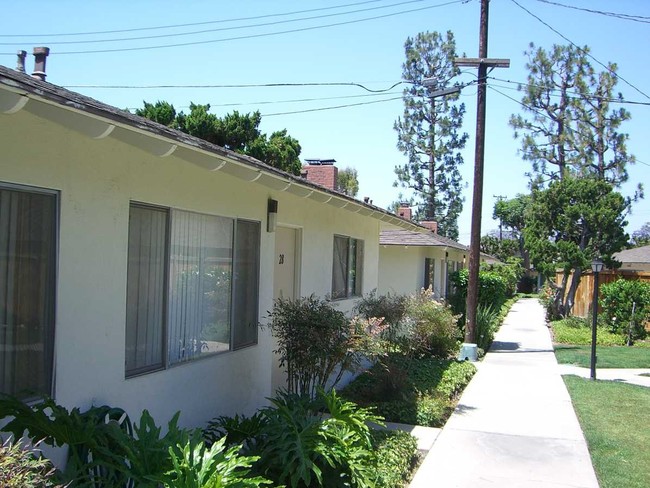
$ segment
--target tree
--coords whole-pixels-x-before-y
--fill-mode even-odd
[[[523,230],[525,226],[525,212],[531,201],[531,195],[518,194],[515,198],[508,200],[500,200],[496,202],[494,207],[493,218],[498,219],[502,225],[511,230],[511,237],[516,240],[520,256],[523,260],[523,268],[528,271],[530,268],[530,259],[524,243]]]
[[[460,152],[465,146],[469,135],[461,132],[465,108],[464,104],[455,104],[458,94],[433,99],[430,94],[450,86],[452,78],[459,74],[459,69],[452,64],[457,52],[453,32],[449,31],[444,36],[437,32],[420,33],[414,38],[407,38],[405,45],[405,61],[403,65],[403,79],[410,83],[403,91],[404,115],[395,122],[394,127],[398,134],[397,148],[408,157],[408,163],[395,168],[397,179],[395,185],[413,190],[421,201],[418,218],[437,221],[440,235],[458,239],[458,218],[463,207],[462,182],[459,166],[464,162]],[[431,79],[432,85],[426,88],[422,85],[424,79]]]
[[[480,244],[480,251],[495,257],[501,261],[507,261],[509,258],[516,257],[519,251],[519,241],[515,239],[500,239],[496,236],[492,235],[485,235],[481,237]]]
[[[627,205],[623,196],[613,190],[612,186],[605,181],[591,177],[579,178],[565,175],[564,179],[551,182],[547,190],[534,190],[531,202],[526,211],[525,218],[524,238],[532,261],[536,268],[547,276],[554,276],[557,268],[563,269],[561,285],[555,285],[552,279],[550,285],[555,286],[554,313],[559,316],[567,316],[571,314],[577,288],[583,270],[589,268],[591,260],[595,257],[601,257],[608,266],[615,265],[610,256],[623,248],[628,238],[623,229],[626,224],[624,216]],[[570,273],[574,272],[568,290]]]
[[[337,186],[340,191],[351,197],[355,197],[358,193],[359,187],[358,174],[356,169],[349,167],[344,168],[346,169],[339,170],[337,180]]]
[[[540,185],[544,182],[561,179],[567,174],[591,176],[604,180],[618,188],[628,179],[627,164],[634,163],[635,158],[627,152],[626,143],[629,135],[619,132],[622,123],[630,119],[630,113],[623,108],[611,109],[611,101],[622,100],[622,95],[613,93],[618,80],[615,64],[610,63],[604,72],[597,73],[589,62],[589,47],[554,45],[550,52],[531,44],[526,54],[529,60],[526,66],[529,73],[522,100],[524,111],[530,114],[529,119],[517,114],[511,117],[510,124],[514,129],[516,138],[521,138],[522,158],[532,163],[532,186]],[[642,197],[642,187],[638,187],[635,197]]]
[[[646,222],[641,228],[637,230],[632,233],[632,238],[630,244],[634,247],[638,247],[648,245],[650,245],[650,222]]]
[[[240,114],[237,110],[221,118],[209,112],[210,105],[190,104],[190,112],[187,114],[183,112],[177,113],[173,106],[167,102],[161,100],[153,104],[144,101],[144,108],[136,110],[136,115],[142,116],[233,151],[251,156],[269,165],[296,175],[300,175],[301,165],[299,158],[301,150],[299,142],[287,134],[286,129],[272,133],[270,137],[260,132],[259,127],[261,116],[259,111],[247,114]]]

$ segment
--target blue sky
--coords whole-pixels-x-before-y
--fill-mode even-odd
[[[47,63],[48,80],[121,108],[139,108],[143,101],[168,100],[178,109],[186,109],[190,102],[211,104],[213,112],[222,115],[233,110],[244,112],[261,110],[263,132],[285,129],[302,144],[302,158],[335,158],[339,167],[351,166],[359,170],[360,197],[369,196],[379,207],[395,201],[400,190],[393,187],[395,165],[405,163],[405,158],[397,149],[393,123],[403,110],[400,85],[379,95],[357,86],[318,85],[279,87],[217,87],[213,85],[243,85],[334,83],[356,82],[371,90],[385,90],[401,80],[404,40],[422,31],[454,31],[459,52],[474,58],[478,53],[479,1],[427,0],[314,0],[298,2],[285,0],[195,1],[135,0],[129,1],[27,0],[6,2],[0,22],[0,64],[15,67],[15,50],[44,45],[52,48]],[[511,197],[526,190],[529,165],[518,156],[519,144],[507,122],[511,114],[521,112],[516,82],[526,81],[524,50],[531,41],[544,48],[568,42],[520,7],[524,7],[577,45],[589,45],[593,56],[602,63],[617,62],[620,76],[649,96],[650,64],[646,58],[650,37],[650,3],[646,0],[552,0],[573,6],[647,16],[646,22],[637,22],[555,6],[539,0],[509,0],[490,1],[489,57],[510,58],[511,68],[494,70],[488,97],[482,234],[498,227],[491,217],[496,194]],[[640,162],[629,168],[630,181],[622,193],[630,194],[637,183],[650,181],[650,105],[625,105],[633,117],[622,129],[630,134],[629,150]],[[465,129],[470,134],[462,175],[467,186],[465,207],[459,222],[461,242],[469,243],[472,177],[473,173],[476,88],[467,87],[460,98],[467,106]],[[650,219],[650,196],[633,207],[628,232],[634,231]],[[621,81],[617,87],[626,100],[648,103],[650,99]],[[469,69],[458,80],[466,83],[475,78],[475,70]],[[137,30],[89,35],[58,35],[131,29]],[[181,24],[195,25],[164,29],[140,29]],[[113,42],[92,42],[136,37],[150,37]],[[173,44],[187,45],[149,49],[138,48]],[[177,85],[212,85],[208,87],[181,88]],[[26,66],[30,72],[34,63],[30,54]],[[131,51],[89,52],[127,48]]]

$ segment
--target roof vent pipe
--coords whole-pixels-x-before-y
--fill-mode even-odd
[[[34,47],[33,52],[35,59],[34,70],[31,76],[45,82],[46,76],[46,59],[49,54],[50,49],[47,47]]]
[[[16,69],[18,72],[25,73],[25,62],[27,54],[27,52],[23,50],[19,50],[18,52],[17,50],[17,62]]]

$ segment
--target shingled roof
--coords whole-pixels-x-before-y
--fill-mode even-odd
[[[614,259],[623,263],[650,263],[650,245],[639,247],[618,252],[613,255]]]
[[[214,171],[221,171],[251,182],[256,182],[277,191],[290,193],[362,215],[417,232],[426,232],[425,228],[374,205],[357,200],[340,192],[326,188],[300,177],[287,173],[246,155],[240,154],[101,102],[91,98],[0,65],[0,113],[12,114],[24,109],[36,115],[59,123],[66,122],[71,129],[97,139],[112,137],[143,148],[160,157],[174,156]]]
[[[387,245],[414,246],[431,246],[448,247],[465,251],[470,248],[453,240],[430,232],[416,232],[405,230],[397,229],[395,230],[383,230],[380,234],[380,245]]]

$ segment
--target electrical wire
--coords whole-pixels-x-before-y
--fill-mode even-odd
[[[106,39],[81,40],[69,41],[38,41],[38,45],[62,45],[102,43],[132,41],[157,39],[178,37],[210,33],[245,29],[259,27],[264,27],[305,21],[308,20],[315,20],[358,13],[390,8],[407,4],[417,3],[421,3],[428,0],[408,0],[392,4],[334,13],[292,19],[261,23],[210,29],[186,32],[133,37]],[[0,42],[0,45],[16,45],[16,42]]]
[[[214,20],[190,23],[166,25],[124,29],[85,32],[63,33],[33,34],[0,34],[1,38],[16,37],[64,37],[107,34],[122,33],[168,29],[222,23],[235,22],[293,15],[322,11],[361,5],[386,1],[387,0],[369,0],[361,2],[304,10],[247,17]]]
[[[220,103],[212,103],[208,102],[211,108],[222,107],[231,107],[253,105],[265,105],[287,103],[300,103],[317,101],[336,100],[384,96],[391,95],[399,95],[401,92],[385,92],[383,93],[371,93],[359,95],[349,95],[329,97],[320,97],[296,99],[264,101],[244,102]],[[127,110],[134,110],[142,107],[128,107]],[[179,109],[189,108],[190,106],[185,105],[183,106],[178,106]]]
[[[577,49],[585,54],[607,70],[608,71],[626,84],[645,97],[650,99],[650,96],[642,91],[603,63],[561,33],[556,29],[529,10],[524,7],[516,0],[512,0],[510,1],[541,23],[568,42]]]
[[[64,85],[63,88],[73,88],[77,89],[81,88],[106,89],[152,89],[189,88],[193,89],[206,88],[214,89],[215,88],[251,88],[274,87],[296,87],[319,86],[354,86],[359,87],[371,93],[382,93],[387,92],[405,82],[400,81],[394,83],[388,88],[377,90],[371,89],[360,83],[352,82],[319,82],[297,83],[276,83],[254,84],[243,84],[191,85]]]
[[[262,117],[267,117],[287,115],[300,114],[305,113],[339,109],[343,108],[354,107],[373,104],[388,102],[402,99],[402,96],[386,99],[364,102],[334,106],[324,107],[295,111],[272,113],[266,114],[262,114]]]
[[[598,14],[610,17],[618,18],[623,20],[627,20],[644,23],[650,23],[650,16],[633,15],[621,13],[606,11],[597,10],[569,5],[553,1],[547,0],[537,0],[538,2],[570,9],[591,13]]]
[[[57,55],[98,54],[105,53],[138,51],[170,48],[209,44],[231,41],[275,36],[292,33],[303,32],[359,23],[433,9],[459,3],[467,3],[468,0],[452,0],[447,2],[434,5],[380,15],[365,18],[307,27],[298,28],[266,33],[253,34],[208,40],[169,44],[123,48],[102,49],[98,50],[64,51],[56,51]],[[15,55],[15,53],[5,53],[0,53],[0,55]]]
[[[395,97],[387,99],[376,100],[367,102],[363,102],[352,104],[348,104],[336,106],[315,108],[313,109],[308,109],[297,111],[283,112],[267,114],[263,114],[261,115],[267,117],[271,116],[288,115],[322,111],[327,110],[331,110],[352,107],[360,106],[379,103],[387,102],[407,98],[427,98],[425,97],[414,97],[404,93],[401,97]],[[472,81],[463,85],[458,85],[462,88],[472,85],[477,83],[477,81]]]
[[[595,95],[586,95],[573,91],[567,91],[567,95],[577,95],[575,96],[570,96],[567,98],[576,99],[583,99],[585,98],[597,100],[603,100],[611,103],[635,105],[650,106],[650,102],[634,101],[610,97],[606,97]],[[521,82],[498,78],[496,77],[486,77],[489,79],[506,83],[515,84],[522,86],[530,86],[547,90],[550,92],[561,92],[561,90],[547,87],[542,85],[531,84],[526,82]],[[509,87],[511,86],[496,85],[506,89],[515,90],[519,91],[519,88]]]

